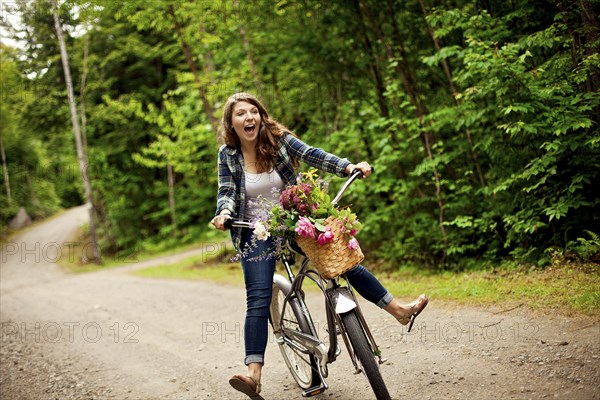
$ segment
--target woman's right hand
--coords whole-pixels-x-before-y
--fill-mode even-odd
[[[225,225],[224,225],[226,220],[231,218],[232,217],[228,214],[223,214],[216,216],[211,220],[211,224],[217,229],[222,231],[226,230]]]
[[[355,165],[356,164],[349,164],[346,168],[345,172],[348,176],[356,169],[360,170],[363,174],[363,178],[366,178],[371,175],[372,171],[372,167],[370,166],[368,162],[363,161]]]

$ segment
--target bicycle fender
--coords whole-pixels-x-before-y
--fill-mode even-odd
[[[335,312],[338,314],[342,314],[348,312],[353,309],[357,308],[357,305],[348,292],[346,288],[340,288],[336,290],[329,293],[330,298],[335,308]]]

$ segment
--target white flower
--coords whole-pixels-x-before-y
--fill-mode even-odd
[[[257,222],[254,224],[254,228],[253,232],[254,234],[259,240],[264,241],[269,237],[270,237],[270,233],[262,222]]]

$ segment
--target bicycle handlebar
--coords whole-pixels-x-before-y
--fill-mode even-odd
[[[236,220],[232,218],[228,218],[224,223],[224,227],[227,229],[238,228],[250,228],[250,229],[254,228],[253,224],[251,222],[242,220]]]
[[[363,173],[362,171],[358,169],[353,169],[350,174],[349,177],[342,187],[338,192],[332,201],[333,205],[337,204],[347,189],[355,180],[363,177]],[[374,169],[371,170],[374,171]]]
[[[333,205],[337,204],[345,192],[348,188],[355,180],[363,177],[363,173],[360,169],[355,169],[350,173],[349,177],[342,187],[338,192],[332,201]],[[225,221],[224,225],[226,229],[239,228],[252,228],[254,227],[252,223],[248,221],[242,220],[238,220],[230,218]],[[372,173],[374,170],[372,167]]]

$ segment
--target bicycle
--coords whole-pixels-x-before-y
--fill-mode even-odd
[[[294,258],[282,256],[281,260],[287,275],[275,274],[273,280],[273,291],[269,319],[277,342],[284,360],[295,381],[302,390],[303,397],[310,397],[323,393],[329,387],[325,380],[328,376],[328,365],[334,362],[341,353],[338,336],[342,337],[355,369],[355,374],[364,373],[368,380],[377,399],[382,400],[391,399],[378,365],[385,362],[364,317],[351,285],[344,275],[331,279],[325,279],[315,270],[310,268],[310,260],[303,255],[300,249],[292,244],[294,250],[304,258],[297,273],[293,273]],[[305,300],[303,285],[306,278],[315,283],[325,296],[325,309],[327,324],[327,337],[326,342],[319,338],[319,334]],[[361,170],[354,170],[331,202],[336,205],[344,193],[353,182],[362,176]],[[246,221],[228,220],[227,227],[253,228],[252,224]],[[340,278],[345,280],[345,284],[341,283]]]

